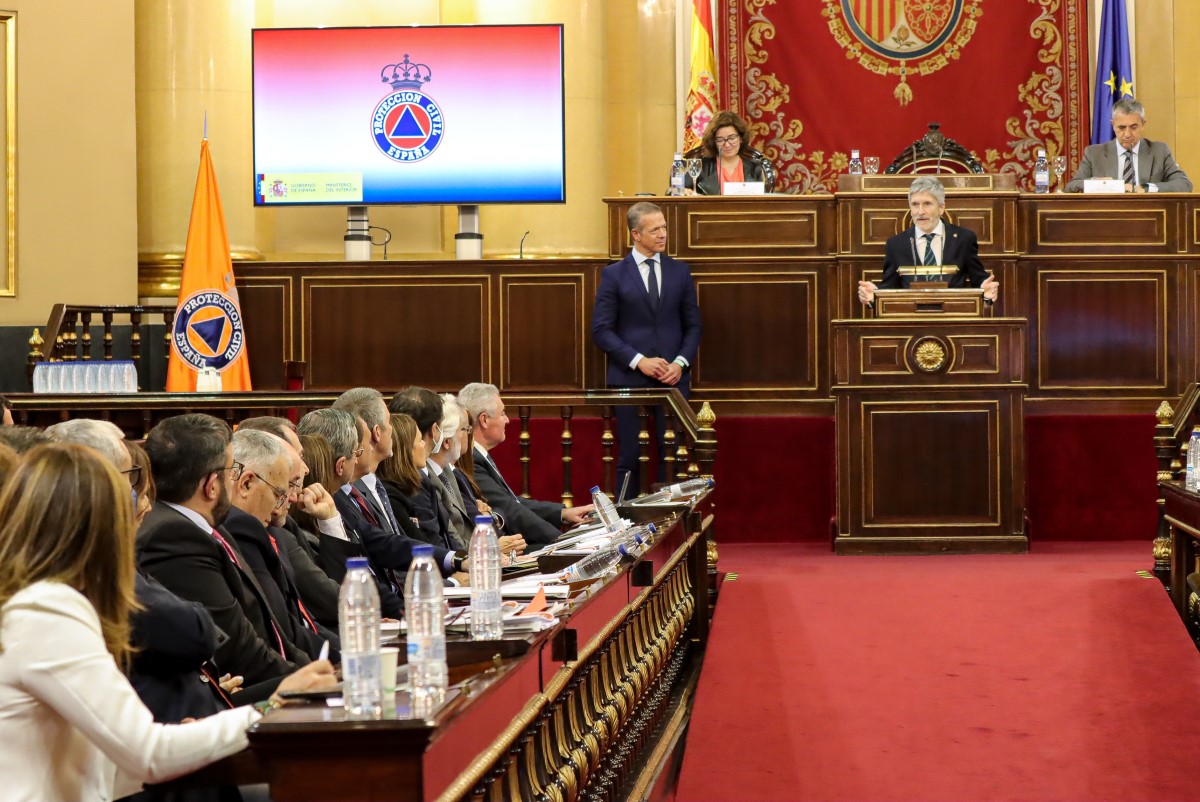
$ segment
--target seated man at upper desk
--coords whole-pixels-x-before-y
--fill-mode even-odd
[[[978,244],[975,232],[944,222],[941,218],[945,210],[945,188],[938,179],[926,175],[913,180],[908,192],[909,208],[914,225],[886,241],[883,277],[879,285],[863,280],[858,284],[858,299],[865,305],[873,305],[876,289],[894,289],[918,286],[923,277],[901,276],[898,271],[899,266],[917,265],[932,266],[958,266],[946,271],[945,278],[950,288],[981,288],[986,303],[993,303],[998,296],[999,284],[984,268],[978,256]]]
[[[1123,178],[1126,192],[1192,192],[1192,182],[1174,159],[1168,144],[1147,139],[1142,136],[1146,122],[1143,103],[1131,98],[1124,98],[1114,103],[1111,118],[1115,139],[1104,143],[1087,147],[1080,166],[1066,187],[1067,192],[1082,192],[1085,180],[1098,177]]]

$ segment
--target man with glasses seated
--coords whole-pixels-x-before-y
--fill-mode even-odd
[[[164,419],[151,430],[145,444],[156,483],[157,500],[138,530],[137,551],[139,567],[179,597],[200,603],[208,610],[224,639],[218,642],[215,661],[222,671],[243,677],[247,686],[281,677],[310,662],[308,654],[287,641],[251,569],[233,539],[217,531],[230,509],[233,483],[241,476],[241,466],[234,463],[229,425],[215,417],[194,413]]]
[[[284,639],[303,651],[312,659],[316,659],[327,640],[335,651],[330,657],[337,663],[338,640],[335,633],[317,623],[304,605],[294,581],[294,573],[278,544],[267,529],[275,515],[287,506],[289,495],[288,483],[291,466],[286,442],[262,431],[238,430],[232,437],[233,458],[243,468],[232,488],[231,499],[232,506],[220,528],[235,542],[258,584]]]

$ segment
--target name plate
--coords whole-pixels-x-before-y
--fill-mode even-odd
[[[732,182],[726,181],[723,185],[722,194],[732,196],[765,195],[765,187],[762,181],[738,182]]]
[[[1083,193],[1088,194],[1122,194],[1126,191],[1123,179],[1105,178],[1084,179]]]

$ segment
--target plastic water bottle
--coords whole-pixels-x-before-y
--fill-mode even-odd
[[[607,494],[602,491],[598,485],[591,489],[592,500],[600,520],[608,531],[612,533],[619,533],[625,529],[625,524],[612,501]]]
[[[642,526],[629,528],[617,535],[614,539],[614,543],[624,546],[629,554],[633,556],[641,554],[650,543],[657,532],[657,528],[653,523]]]
[[[625,557],[630,555],[626,545],[620,543],[597,551],[569,566],[560,576],[560,581],[569,583],[586,581],[598,578],[606,574]]]
[[[433,557],[433,547],[429,544],[414,544],[412,549],[413,557],[405,583],[405,613],[407,624],[407,657],[409,668],[410,688],[414,709],[421,708],[428,710],[443,699],[448,683],[444,627],[443,579]]]
[[[848,166],[848,173],[852,175],[863,175],[863,163],[860,157],[860,151],[856,149],[852,149]]]
[[[1035,192],[1038,194],[1048,194],[1050,185],[1050,175],[1046,149],[1038,148],[1037,153],[1034,170],[1035,176]]]
[[[377,718],[381,716],[383,691],[381,672],[380,637],[380,601],[374,578],[369,569],[366,557],[347,558],[347,570],[339,594],[339,629],[341,640],[344,709],[350,718]]]
[[[681,153],[675,153],[671,169],[669,194],[673,196],[680,196],[684,194],[686,166]]]
[[[668,502],[677,497],[694,495],[714,486],[714,481],[710,478],[697,478],[674,484],[657,492],[640,497],[636,501],[640,504],[651,504]]]
[[[500,585],[501,581],[501,553],[490,515],[477,515],[475,519],[475,527],[469,546],[471,598],[470,622],[472,639],[480,640],[495,640],[503,637],[502,604]]]
[[[1200,489],[1200,426],[1194,426],[1190,437],[1187,457],[1185,487],[1190,490]]]

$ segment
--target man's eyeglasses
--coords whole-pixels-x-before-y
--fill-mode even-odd
[[[124,471],[120,471],[120,473],[127,476],[130,486],[135,488],[140,484],[142,469],[140,465],[135,465],[129,469]]]
[[[365,447],[360,447],[354,450],[353,449],[351,456],[356,459],[361,457],[365,452]]]
[[[275,497],[275,504],[274,509],[279,509],[287,499],[288,493],[286,489],[281,489],[276,487],[266,480],[260,475],[253,473],[251,475],[256,478],[269,488]]]
[[[718,146],[740,142],[740,135],[736,135],[715,138],[715,142]]]
[[[236,461],[235,461],[227,468],[223,469],[227,474],[230,481],[236,482],[240,477],[245,468],[244,464]]]

